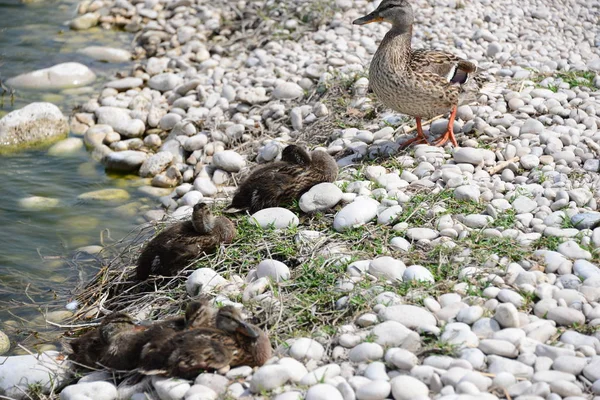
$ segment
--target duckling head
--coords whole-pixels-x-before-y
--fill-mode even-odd
[[[190,302],[186,308],[185,313],[185,324],[187,328],[199,327],[203,326],[210,325],[214,315],[215,311],[209,304],[208,298],[201,298],[201,299]]]
[[[383,0],[375,10],[369,14],[361,18],[354,20],[353,24],[358,25],[362,25],[375,22],[387,22],[392,24],[394,28],[399,28],[404,31],[408,29],[414,22],[414,17],[411,5],[405,0]]]
[[[244,321],[239,310],[232,306],[224,306],[217,311],[216,322],[216,327],[226,332],[233,334],[240,334],[250,339],[255,340],[259,338],[259,332],[251,325]]]
[[[299,146],[295,145],[289,145],[283,149],[281,157],[281,161],[287,162],[293,164],[303,166],[308,166],[311,162],[311,158],[309,154],[306,150]]]
[[[214,226],[214,222],[215,218],[212,213],[208,204],[203,202],[199,202],[193,206],[192,218],[191,221],[194,228],[198,233],[205,234],[209,234],[212,230]]]
[[[121,333],[125,331],[132,330],[135,328],[135,324],[131,317],[124,313],[113,313],[105,317],[102,322],[99,329],[102,336],[104,340],[108,342],[112,338]]]
[[[323,176],[324,181],[333,182],[337,178],[338,172],[338,166],[336,160],[330,155],[326,151],[320,150],[314,150],[311,154],[312,159],[311,170],[316,171]]]

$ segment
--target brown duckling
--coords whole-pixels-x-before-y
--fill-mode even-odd
[[[165,373],[171,376],[176,376],[188,379],[194,379],[202,370],[211,370],[224,371],[231,367],[242,365],[259,366],[264,364],[271,356],[271,347],[268,337],[259,328],[247,323],[243,320],[239,311],[230,305],[218,309],[215,322],[217,327],[208,327],[186,330],[175,335],[168,341],[157,346],[150,343],[144,350],[154,347],[153,352],[145,351],[140,362],[140,370],[148,374]]]
[[[215,217],[210,210],[207,203],[198,203],[194,206],[191,220],[173,224],[162,231],[147,244],[140,255],[136,271],[138,280],[145,280],[151,274],[157,274],[168,275],[177,272],[203,253],[211,253],[222,243],[230,243],[236,235],[235,225],[227,218],[222,216]]]
[[[316,150],[310,154],[304,149],[296,145],[289,145],[283,150],[281,161],[275,162],[255,168],[238,188],[226,212],[237,212],[248,209],[252,213],[267,208],[288,204],[297,199],[314,185],[325,182],[332,182],[337,178],[338,167],[334,158],[324,151]]]
[[[100,334],[108,345],[105,352],[99,360],[99,364],[105,367],[117,370],[131,370],[137,367],[143,346],[147,343],[150,338],[150,331],[145,327],[140,325],[136,325],[131,318],[125,314],[121,314],[122,316],[120,320],[123,325],[128,324],[132,327],[129,329],[122,329],[116,324],[108,324],[100,328]]]
[[[123,313],[112,313],[104,318],[98,327],[73,340],[67,344],[69,351],[69,359],[75,363],[78,367],[85,367],[93,369],[98,367],[98,363],[104,357],[110,346],[112,337],[127,332],[133,332],[136,328],[136,326],[129,316]]]
[[[171,341],[174,335],[187,329],[207,327],[216,327],[216,309],[209,305],[209,297],[204,297],[200,299],[190,302],[187,307],[184,316],[180,316],[167,319],[163,321],[155,322],[149,327],[146,334],[147,340],[141,351],[141,357],[145,359],[147,363],[153,363],[152,359],[156,356],[160,359],[163,355],[160,351],[170,339]]]

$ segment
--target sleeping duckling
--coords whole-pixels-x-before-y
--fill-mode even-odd
[[[217,311],[215,328],[207,327],[188,330],[174,335],[171,340],[158,346],[149,343],[145,350],[153,346],[153,352],[147,351],[142,355],[140,363],[140,370],[147,374],[165,373],[171,376],[176,376],[187,379],[194,379],[202,370],[215,370],[223,372],[234,366],[243,365],[257,366],[265,363],[271,356],[271,347],[267,336],[259,329],[243,320],[239,311],[232,306],[225,306]]]
[[[118,313],[122,315],[119,319],[119,325],[114,323],[105,325],[100,328],[100,334],[105,342],[108,344],[106,349],[99,361],[99,364],[105,367],[117,370],[130,370],[137,367],[141,352],[143,347],[148,341],[150,337],[148,329],[143,326],[135,324],[129,316],[123,313]],[[128,329],[119,329],[121,324],[124,326],[128,324],[132,328]]]
[[[69,359],[74,362],[77,367],[85,367],[93,369],[98,367],[98,363],[104,356],[110,347],[111,341],[111,337],[127,332],[132,332],[137,328],[130,317],[123,313],[112,313],[104,318],[98,327],[73,340],[66,345],[69,347]]]
[[[316,150],[310,154],[304,149],[296,145],[289,145],[283,150],[281,161],[275,162],[255,168],[238,188],[232,200],[231,204],[225,211],[233,213],[248,209],[252,213],[267,208],[288,204],[297,199],[317,183],[332,182],[337,178],[338,167],[334,158],[324,151]]]
[[[190,302],[186,309],[185,315],[171,318],[154,323],[148,327],[147,337],[147,341],[142,348],[140,357],[145,359],[147,364],[153,364],[155,361],[151,361],[156,355],[159,359],[163,356],[160,351],[173,337],[174,335],[187,329],[210,327],[214,328],[216,325],[216,309],[209,305],[209,297],[202,297],[201,299]]]
[[[188,221],[176,223],[166,228],[151,240],[144,248],[139,258],[136,271],[138,280],[146,280],[150,274],[168,275],[177,272],[203,253],[213,252],[222,243],[230,243],[236,235],[235,225],[227,218],[222,216],[214,217],[206,203],[197,203],[193,208],[192,219]]]

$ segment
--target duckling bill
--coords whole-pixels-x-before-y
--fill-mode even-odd
[[[276,207],[288,204],[294,201],[316,184],[326,182],[332,182],[337,178],[338,168],[336,161],[327,152],[316,150],[309,154],[305,149],[296,145],[289,145],[283,150],[281,160],[257,167],[249,175],[239,186],[232,200],[231,204],[225,211],[230,212],[236,212],[247,210],[253,213],[265,208]]]
[[[150,274],[169,275],[176,273],[202,254],[214,252],[221,243],[229,243],[234,239],[236,232],[234,224],[227,218],[223,216],[214,216],[206,203],[197,203],[193,208],[191,220],[172,224],[157,235],[145,246],[138,260],[136,272],[138,280],[146,280]]]

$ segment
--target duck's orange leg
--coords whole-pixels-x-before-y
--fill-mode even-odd
[[[455,106],[452,110],[448,124],[447,131],[439,138],[432,144],[435,146],[442,146],[446,144],[450,140],[454,147],[458,147],[456,139],[453,132],[453,125],[456,117],[457,107]]]
[[[420,117],[416,117],[417,131],[417,136],[405,142],[402,146],[402,148],[408,147],[412,144],[421,144],[425,143],[429,144],[429,143],[423,132],[421,119]]]

